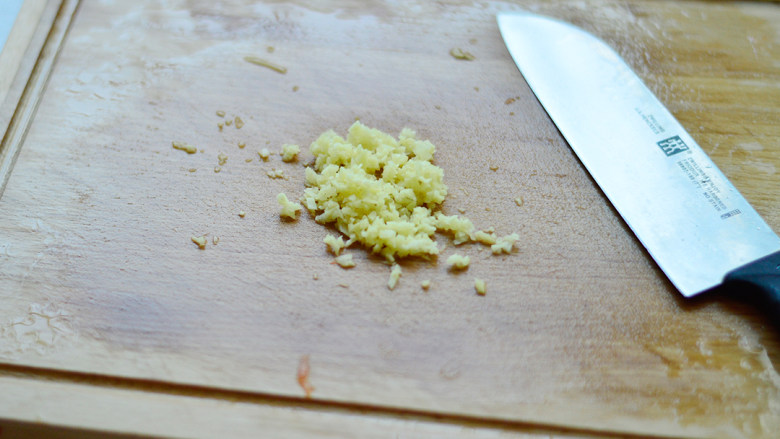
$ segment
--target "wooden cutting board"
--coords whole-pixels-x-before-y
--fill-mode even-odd
[[[12,143],[6,135],[3,154],[19,151],[0,202],[0,369],[3,375],[51,380],[143,383],[143,393],[162,385],[169,392],[227,392],[237,399],[268,398],[290,404],[305,397],[296,377],[302,357],[309,358],[313,400],[334,406],[500,423],[505,429],[529,425],[590,431],[698,437],[771,437],[780,427],[780,334],[756,309],[717,294],[685,301],[665,278],[577,160],[533,96],[506,51],[494,22],[497,11],[526,9],[568,20],[606,39],[631,64],[773,228],[780,231],[780,129],[780,11],[775,5],[631,2],[403,2],[266,2],[233,1],[111,2],[82,0],[64,38],[46,86],[15,112],[29,114],[29,128]],[[350,249],[358,265],[347,271],[335,265],[321,240],[330,231],[305,214],[296,222],[280,221],[275,194],[301,195],[309,143],[328,128],[343,134],[355,119],[395,135],[405,126],[437,145],[435,163],[443,169],[450,194],[442,211],[469,217],[477,227],[521,235],[514,254],[494,256],[477,245],[454,246],[446,235],[438,238],[443,250],[438,261],[406,260],[398,288],[386,288],[390,267],[361,248]],[[285,142],[303,146],[300,162],[259,161],[258,149],[278,151]],[[472,264],[464,273],[450,273],[443,261],[456,252],[471,256]],[[37,419],[7,402],[0,418]],[[286,69],[285,73],[246,62],[244,56],[258,56]],[[171,148],[171,141],[191,142],[200,152],[191,155]],[[457,60],[448,53],[456,47],[474,54],[474,61]],[[487,280],[487,296],[474,294],[474,277]],[[209,238],[203,251],[189,239],[200,234]],[[268,178],[271,169],[284,169],[285,179]],[[245,125],[217,126],[239,116]],[[229,157],[216,173],[219,153]]]

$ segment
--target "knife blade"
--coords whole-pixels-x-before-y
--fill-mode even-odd
[[[758,288],[780,313],[780,239],[730,182],[682,126],[615,51],[600,39],[568,23],[535,14],[522,12],[497,14],[498,26],[510,54],[531,89],[574,152],[607,197],[674,286],[687,298],[727,283]]]

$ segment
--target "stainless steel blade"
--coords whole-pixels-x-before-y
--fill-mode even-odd
[[[567,23],[529,13],[507,13],[498,15],[499,28],[511,55],[529,85],[571,147],[620,214],[667,276],[683,295],[691,296],[721,284],[729,271],[780,250],[780,239],[741,195],[672,115],[613,49],[592,35]]]

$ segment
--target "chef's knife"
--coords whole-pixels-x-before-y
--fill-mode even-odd
[[[503,13],[498,15],[498,25],[509,52],[526,81],[563,136],[605,194],[675,287],[687,298],[726,283],[753,287],[762,292],[780,316],[780,239],[741,195],[672,115],[614,50],[598,38],[565,22],[529,13]]]

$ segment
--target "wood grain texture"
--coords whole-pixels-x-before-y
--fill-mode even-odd
[[[685,302],[660,272],[581,166],[522,80],[496,31],[495,12],[523,7],[570,21],[608,40],[632,65],[773,228],[780,231],[778,156],[780,11],[772,4],[617,2],[428,3],[340,2],[269,3],[185,1],[102,2],[83,0],[0,204],[0,362],[7,364],[302,399],[295,372],[302,356],[309,355],[315,401],[644,435],[770,437],[780,426],[780,336],[755,309],[718,295]],[[305,146],[328,128],[343,133],[355,118],[393,134],[408,126],[437,145],[436,160],[450,189],[444,212],[464,210],[477,226],[521,234],[518,252],[496,258],[475,245],[455,248],[446,236],[440,261],[404,260],[404,275],[395,291],[385,288],[390,268],[361,249],[353,249],[358,266],[346,272],[333,264],[320,239],[329,231],[305,215],[295,223],[279,221],[275,195],[282,190],[292,198],[303,192],[303,164],[312,158]],[[304,146],[300,163],[258,162],[257,149],[277,151],[284,142]],[[456,251],[472,256],[472,265],[464,274],[449,273],[442,261]],[[287,67],[286,75],[243,61],[250,54]],[[217,109],[242,118],[246,126],[218,128]],[[172,140],[188,141],[204,151],[191,155],[170,148]],[[455,46],[475,54],[475,61],[458,61],[447,53]],[[489,293],[483,298],[473,292],[473,277],[486,279]],[[201,251],[190,240],[191,235],[208,235],[210,244]],[[287,180],[270,180],[265,173],[272,168],[284,169]],[[219,152],[229,159],[215,174]],[[422,279],[432,280],[430,292],[419,289]]]

